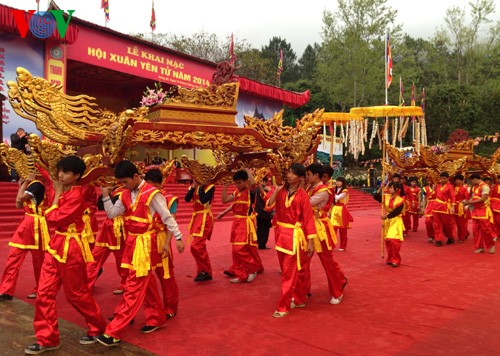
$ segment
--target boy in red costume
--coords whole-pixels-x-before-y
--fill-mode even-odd
[[[69,156],[60,160],[57,165],[59,181],[54,182],[54,199],[52,205],[45,213],[45,217],[49,226],[55,227],[55,231],[50,241],[44,257],[39,283],[35,310],[34,325],[37,343],[25,348],[25,354],[37,354],[59,348],[60,343],[56,305],[56,299],[59,288],[63,286],[67,300],[84,317],[89,330],[86,335],[80,339],[80,344],[88,344],[95,343],[95,337],[104,331],[106,324],[88,286],[86,270],[88,262],[94,262],[84,230],[84,224],[82,217],[87,206],[84,200],[84,191],[77,183],[85,171],[86,167],[84,161],[75,156]]]
[[[354,220],[353,219],[347,208],[347,206],[349,199],[349,193],[347,188],[348,184],[346,179],[343,177],[337,177],[335,184],[336,184],[334,192],[334,199],[333,206],[331,212],[331,222],[334,227],[336,233],[340,238],[340,246],[338,251],[344,251],[347,247],[348,238],[347,237],[347,231],[350,227],[350,223]]]
[[[413,226],[411,230],[415,232],[418,230],[420,214],[421,198],[421,191],[417,184],[417,178],[413,176],[410,180],[410,186],[407,190],[408,196],[406,197],[409,201],[409,214],[412,219]]]
[[[159,279],[163,294],[164,312],[168,320],[172,318],[177,314],[179,295],[179,290],[175,278],[174,271],[173,256],[171,248],[172,233],[165,229],[165,225],[161,221],[158,215],[154,216],[157,220],[156,224],[158,232],[157,239],[157,245],[158,251],[161,251],[164,244],[168,244],[170,253],[161,257],[162,262],[157,265],[155,272]],[[166,189],[162,189],[163,176],[160,170],[156,169],[151,169],[146,174],[144,178],[148,184],[150,184],[161,191],[166,201],[168,209],[174,219],[176,214],[178,202],[178,197],[167,192]],[[184,251],[184,243],[180,239],[178,247],[179,252]]]
[[[462,201],[467,200],[470,195],[469,191],[466,185],[464,185],[464,178],[461,174],[454,175],[455,208],[455,212],[454,217],[456,223],[457,229],[457,236],[458,242],[464,242],[468,238],[469,234],[468,228],[468,224],[470,213],[468,208],[463,205]]]
[[[121,279],[120,285],[117,289],[113,291],[113,294],[123,294],[125,283],[128,273],[126,268],[121,267],[121,262],[125,243],[123,233],[123,216],[118,216],[112,219],[106,218],[101,227],[96,237],[94,246],[92,252],[95,262],[88,264],[87,270],[89,282],[89,287],[92,289],[105,262],[111,253],[114,253],[117,271]],[[113,202],[117,201],[125,188],[118,187],[109,195]],[[99,210],[105,210],[101,198],[98,202]]]
[[[231,231],[231,237],[233,264],[228,270],[223,272],[228,276],[233,277],[230,281],[231,283],[250,282],[255,279],[256,275],[264,270],[257,248],[255,200],[256,189],[254,179],[252,173],[247,169],[236,172],[232,178],[237,188],[232,194],[227,195],[227,184],[224,185],[222,195],[222,203],[232,202],[232,204],[223,211],[217,215],[218,221],[230,211],[234,212],[234,218]]]
[[[280,318],[288,315],[291,307],[292,299],[295,305],[305,304],[307,300],[307,282],[304,278],[305,274],[298,274],[314,251],[314,241],[317,237],[315,223],[309,196],[302,187],[306,174],[306,170],[304,166],[298,163],[293,163],[288,171],[286,184],[276,188],[267,203],[267,210],[274,209],[276,218],[275,237],[276,241],[275,248],[277,252],[281,270],[281,292],[276,311],[274,312],[273,317]]]
[[[122,260],[122,267],[129,269],[122,300],[115,309],[113,320],[107,326],[104,334],[100,335],[96,340],[106,346],[114,346],[120,343],[123,331],[129,324],[143,304],[146,317],[146,324],[140,331],[146,333],[154,331],[166,323],[166,319],[158,290],[156,280],[151,272],[161,261],[156,239],[157,231],[155,225],[154,215],[158,213],[164,225],[173,233],[178,245],[178,249],[182,251],[182,235],[174,219],[168,210],[165,199],[159,190],[147,183],[140,177],[136,166],[131,161],[123,160],[115,167],[115,176],[126,189],[122,194],[119,200],[113,204],[109,197],[110,188],[102,188],[104,207],[108,217],[113,218],[120,215],[124,215],[125,248]],[[170,255],[170,245],[166,242],[163,248],[163,254]]]
[[[454,241],[454,233],[455,225],[454,216],[455,210],[454,212],[455,195],[453,186],[449,183],[449,175],[446,171],[440,174],[440,184],[436,184],[435,191],[436,197],[433,206],[433,222],[435,246],[440,247],[443,245],[444,237],[447,237],[447,244],[452,244]]]
[[[190,249],[191,253],[195,260],[197,268],[197,274],[193,281],[200,282],[212,280],[212,269],[210,260],[207,249],[206,242],[210,240],[212,233],[214,224],[214,220],[211,209],[211,204],[216,187],[212,184],[202,185],[195,180],[189,189],[185,197],[186,202],[193,201],[193,211],[191,220],[189,224],[189,237],[191,245]]]
[[[43,215],[45,206],[43,204],[45,193],[45,188],[41,181],[35,180],[35,175],[31,174],[25,179],[21,178],[19,181],[19,188],[15,204],[18,209],[24,209],[24,217],[17,228],[9,244],[11,247],[0,286],[0,301],[5,300],[11,300],[14,294],[21,266],[28,252],[31,252],[33,268],[35,276],[35,291],[27,297],[31,299],[35,298],[39,280],[45,250],[50,238],[45,219]]]
[[[316,229],[318,238],[314,239],[315,245],[315,249],[326,273],[331,298],[329,304],[339,304],[342,299],[345,285],[347,281],[337,262],[334,260],[332,251],[336,241],[336,237],[334,229],[327,214],[331,207],[333,200],[329,189],[321,180],[323,173],[323,168],[321,164],[317,163],[313,163],[306,168],[306,180],[308,184],[306,191],[309,196],[314,215]],[[308,276],[305,278],[310,278],[309,269],[309,264],[308,262],[305,269]]]
[[[490,206],[493,214],[494,222],[496,229],[496,236],[494,240],[496,241],[500,235],[500,175],[497,176],[496,184],[492,186],[490,196]]]
[[[425,223],[428,240],[431,243],[433,243],[435,234],[433,224],[433,206],[435,199],[435,193],[430,184],[428,180],[423,189],[424,198],[423,209],[423,213],[425,217]]]
[[[483,253],[486,247],[491,254],[495,254],[495,243],[493,240],[496,236],[492,229],[492,221],[493,219],[492,212],[489,206],[488,201],[491,189],[481,178],[479,174],[472,174],[470,177],[470,181],[473,185],[472,190],[472,197],[468,200],[463,201],[464,205],[473,205],[471,216],[473,223],[473,232],[475,249],[474,253]]]

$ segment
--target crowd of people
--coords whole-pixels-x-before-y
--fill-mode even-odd
[[[20,180],[15,206],[24,209],[25,217],[9,243],[11,247],[0,286],[0,301],[13,299],[21,265],[27,253],[31,251],[36,284],[30,298],[36,298],[34,325],[37,342],[26,347],[25,354],[37,354],[59,348],[56,296],[62,285],[68,302],[85,318],[88,330],[80,340],[81,344],[101,343],[106,346],[118,345],[126,328],[130,325],[142,305],[145,312],[145,324],[141,329],[141,333],[150,333],[162,327],[177,314],[179,291],[174,275],[173,246],[181,254],[186,247],[175,218],[179,198],[169,193],[160,170],[153,168],[141,175],[133,161],[123,160],[115,166],[115,178],[121,184],[117,187],[101,187],[101,195],[93,185],[80,185],[79,181],[86,169],[85,163],[77,156],[68,156],[58,162],[58,180],[52,181],[46,171]],[[219,220],[227,214],[234,214],[230,235],[232,265],[223,271],[231,283],[251,283],[265,270],[258,250],[267,249],[270,228],[274,229],[275,243],[281,274],[281,284],[273,318],[286,317],[292,309],[305,307],[311,294],[311,260],[316,252],[325,272],[330,298],[328,302],[333,305],[341,303],[348,280],[334,257],[333,250],[344,251],[348,248],[348,230],[353,220],[348,210],[349,194],[347,181],[342,177],[332,179],[333,170],[330,166],[314,163],[307,166],[295,163],[290,166],[283,184],[270,184],[274,177],[269,176],[256,183],[252,170],[244,168],[233,175],[234,191],[228,193],[228,183],[223,186],[222,201],[229,205],[214,218],[211,207],[216,187],[211,183],[193,181],[183,199],[194,206],[187,241],[196,266],[195,283],[205,283],[213,279],[213,271],[206,245],[212,235],[215,219]],[[383,235],[388,256],[387,263],[395,268],[401,264],[401,243],[409,231],[417,231],[420,216],[424,214],[429,240],[437,246],[467,239],[467,218],[472,218],[476,252],[495,252],[494,242],[500,230],[500,185],[490,186],[474,173],[470,177],[473,188],[465,188],[463,176],[454,176],[454,188],[450,183],[447,173],[441,173],[441,184],[420,188],[416,179],[410,178],[409,184],[396,173],[389,184],[381,186],[374,197],[383,204]],[[115,258],[119,285],[112,293],[122,296],[109,321],[105,320],[93,296],[93,288],[105,261],[112,252]],[[95,215],[97,209],[105,210],[107,218],[99,227]]]

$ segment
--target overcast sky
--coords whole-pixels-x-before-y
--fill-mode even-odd
[[[155,33],[171,33],[179,35],[190,35],[202,31],[216,34],[222,40],[234,33],[235,40],[245,39],[254,47],[258,48],[267,44],[273,36],[279,36],[289,42],[299,58],[308,44],[321,43],[322,14],[324,10],[335,11],[337,0],[284,1],[280,0],[254,0],[250,2],[219,0],[210,1],[202,0],[155,0],[155,7],[157,27]],[[398,11],[397,22],[403,24],[403,31],[414,37],[430,38],[443,23],[443,18],[447,9],[452,6],[466,7],[470,0],[388,0],[389,5]],[[125,33],[150,32],[151,0],[109,0],[110,14],[109,28]],[[56,0],[56,4],[62,9],[66,10],[70,9],[75,10],[74,16],[100,25],[105,25],[103,12],[100,8],[101,0]],[[2,4],[25,10],[36,9],[36,0],[0,0]],[[495,0],[497,11],[495,15],[496,19],[500,18],[500,0]],[[40,10],[46,9],[48,0],[40,0]]]

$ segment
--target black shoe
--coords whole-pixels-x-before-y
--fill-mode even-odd
[[[234,276],[236,275],[231,272],[227,270],[226,270],[223,272],[226,276],[231,277],[236,277]]]
[[[82,337],[81,337],[79,342],[81,343],[79,344],[86,345],[93,344],[97,342],[97,337],[93,336],[89,336],[87,335]]]
[[[200,272],[194,279],[195,282],[207,281],[212,280],[212,276],[206,272]]]
[[[258,249],[263,250],[271,249],[269,247],[265,246],[259,246]]]
[[[166,314],[166,319],[169,320],[175,317],[176,315],[176,313],[172,313],[170,314]]]
[[[25,350],[25,354],[31,354],[33,355],[42,353],[48,351],[59,349],[60,345],[52,346],[43,346],[36,343],[37,344],[34,344],[26,346]]]
[[[447,242],[445,243],[448,245],[453,244],[454,243],[454,239],[452,238],[448,238]]]
[[[0,301],[5,300],[5,301],[10,300],[14,299],[13,298],[13,296],[12,295],[4,294],[0,294]]]
[[[437,241],[435,244],[436,247],[440,247],[444,244],[440,241]]]
[[[101,335],[96,338],[99,343],[107,347],[117,346],[122,341],[119,339],[117,339],[105,334]]]
[[[152,326],[146,325],[139,331],[142,333],[150,333],[162,327],[164,325]]]

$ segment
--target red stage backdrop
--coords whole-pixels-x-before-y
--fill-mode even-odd
[[[67,47],[67,59],[73,60],[130,74],[158,81],[189,88],[209,85],[216,66],[202,64],[187,58],[168,53],[133,42],[123,37],[114,36],[81,26],[79,29],[78,38],[75,43]]]

